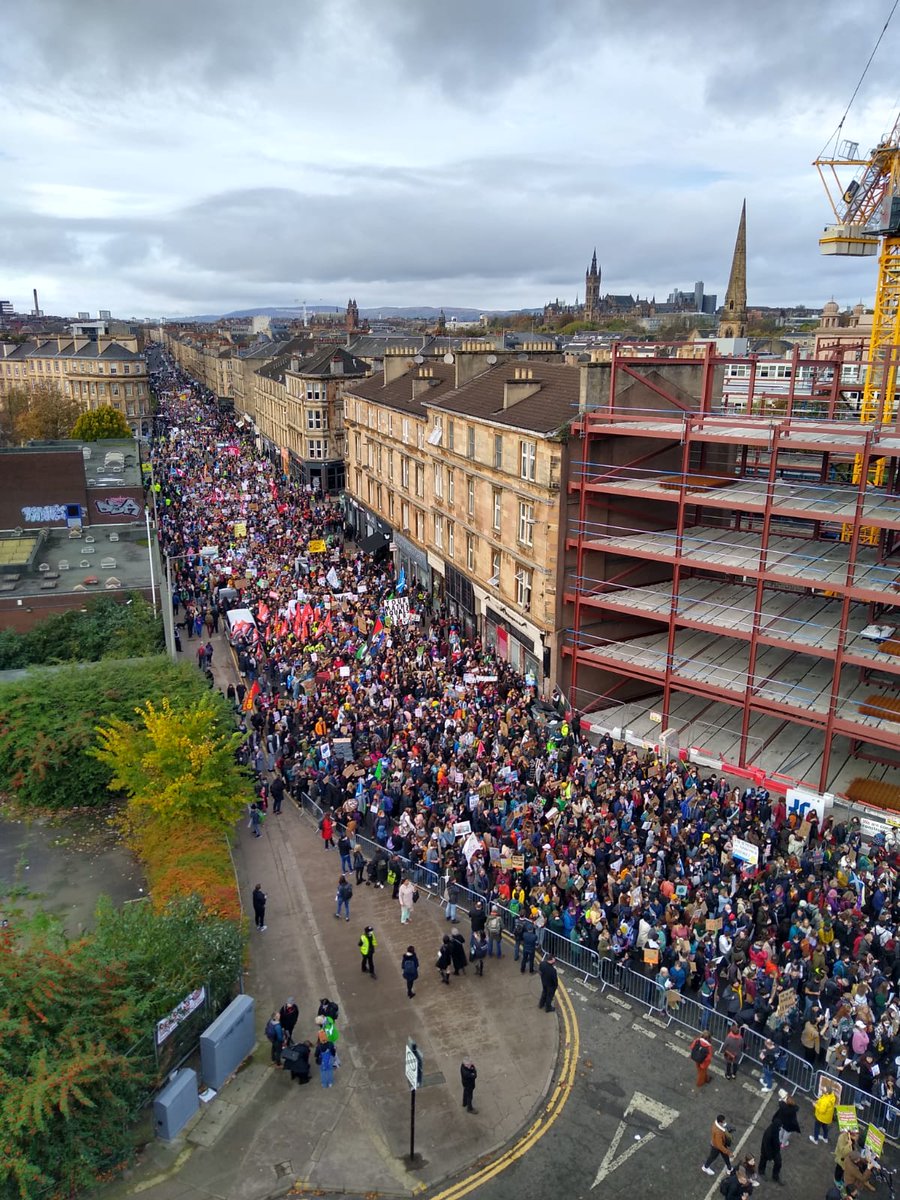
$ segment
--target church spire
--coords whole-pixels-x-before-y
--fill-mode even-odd
[[[743,201],[728,286],[717,332],[718,338],[742,338],[746,336],[747,319],[746,246],[746,200]]]

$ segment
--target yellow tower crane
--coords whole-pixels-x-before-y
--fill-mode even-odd
[[[889,423],[896,414],[896,385],[900,336],[900,114],[890,132],[867,156],[860,156],[858,143],[843,141],[837,148],[836,157],[819,157],[815,162],[837,222],[826,227],[820,242],[822,254],[854,257],[875,255],[880,241],[879,267],[868,363],[859,416],[863,424]],[[886,459],[875,461],[870,476],[872,483],[882,485],[886,474]],[[878,529],[868,527],[861,529],[861,541],[872,546],[878,542]],[[852,481],[859,482],[862,471],[862,455],[856,455]],[[843,527],[842,540],[850,540],[850,526]]]

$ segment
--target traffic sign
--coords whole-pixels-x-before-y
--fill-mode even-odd
[[[408,1040],[405,1052],[405,1072],[407,1080],[411,1089],[416,1090],[422,1083],[422,1056],[414,1042]]]

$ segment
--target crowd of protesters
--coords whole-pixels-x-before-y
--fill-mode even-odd
[[[740,789],[683,761],[669,762],[604,737],[589,745],[557,692],[542,704],[537,689],[477,638],[469,639],[441,603],[385,560],[374,560],[347,542],[339,503],[295,481],[261,451],[250,427],[221,411],[203,390],[159,357],[152,379],[161,403],[153,456],[161,541],[173,571],[173,607],[188,637],[217,629],[226,609],[250,608],[254,622],[233,632],[243,682],[229,692],[246,734],[245,760],[257,771],[262,806],[272,792],[310,797],[333,821],[336,835],[363,833],[380,848],[367,862],[357,853],[345,869],[382,885],[403,883],[404,859],[420,881],[439,880],[451,920],[462,887],[514,913],[516,952],[539,949],[546,930],[651,975],[669,1006],[689,997],[770,1039],[775,1055],[786,1047],[875,1094],[893,1096],[900,1042],[897,856],[889,845],[864,845],[857,822],[788,813],[783,799],[758,786]],[[735,837],[758,847],[758,866],[732,857]]]

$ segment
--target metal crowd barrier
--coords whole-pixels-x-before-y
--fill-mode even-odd
[[[852,1104],[856,1106],[858,1115],[865,1123],[874,1125],[894,1141],[900,1139],[900,1109],[849,1083],[839,1076],[832,1075],[824,1071],[819,1071],[816,1076],[816,1093],[818,1094],[823,1082],[828,1081],[840,1088],[840,1104]]]

